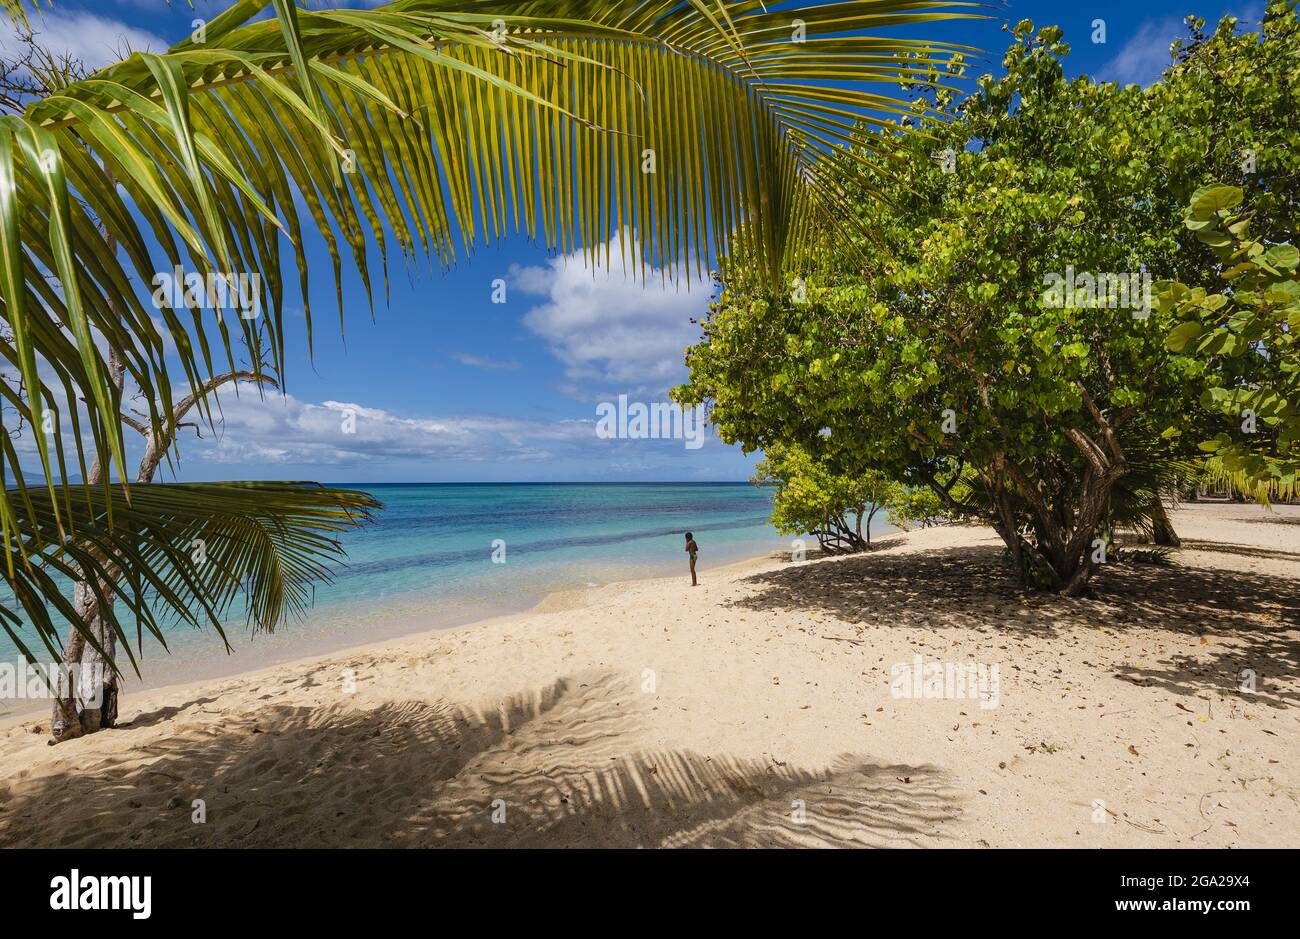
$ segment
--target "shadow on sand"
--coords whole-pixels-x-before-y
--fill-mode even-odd
[[[1001,544],[988,544],[899,555],[872,553],[839,558],[817,565],[795,564],[745,579],[754,588],[732,606],[755,610],[819,611],[850,622],[907,623],[907,629],[982,628],[989,621],[1003,629],[1053,635],[1063,626],[1100,626],[1123,631],[1172,630],[1198,636],[1209,632],[1232,641],[1194,647],[1197,653],[1119,667],[1115,677],[1185,695],[1237,693],[1243,668],[1257,673],[1257,700],[1281,707],[1300,705],[1300,595],[1295,580],[1253,572],[1130,563],[1107,564],[1094,580],[1094,597],[1070,599],[1021,591],[1002,560]],[[1217,542],[1184,542],[1187,549],[1300,561],[1300,555]]]
[[[648,752],[629,747],[626,736],[638,723],[639,695],[626,679],[600,674],[564,679],[536,693],[515,696],[483,711],[412,701],[365,710],[342,705],[318,709],[277,706],[233,719],[215,731],[186,730],[125,752],[135,765],[109,762],[11,784],[0,811],[0,844],[7,846],[589,846],[620,847],[659,846],[741,847],[906,845],[932,837],[960,814],[955,795],[932,767],[879,765],[847,755],[830,767],[818,770],[687,752]],[[192,822],[194,799],[206,801],[206,823]],[[141,751],[157,758],[140,765]]]

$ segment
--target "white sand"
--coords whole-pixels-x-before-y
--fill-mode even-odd
[[[0,729],[0,844],[11,846],[437,846],[1298,846],[1300,831],[1300,509],[1200,504],[1174,515],[1185,542],[1174,567],[1110,563],[1096,581],[1096,600],[1021,596],[999,563],[1000,543],[985,529],[949,527],[900,535],[869,555],[795,563],[772,558],[705,572],[697,590],[684,578],[637,582],[555,597],[528,613],[283,665],[247,675],[146,692],[122,701],[122,728],[48,748],[45,722],[29,717]],[[998,666],[998,704],[891,696],[890,666],[923,660]],[[1243,667],[1258,672],[1256,693],[1238,691]],[[191,820],[198,799],[207,807],[203,825]]]

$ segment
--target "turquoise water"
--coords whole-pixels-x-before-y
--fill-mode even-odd
[[[153,686],[229,673],[435,627],[455,625],[529,607],[551,592],[673,573],[688,577],[683,533],[690,529],[700,547],[699,570],[705,577],[711,567],[790,548],[790,540],[777,535],[769,522],[773,493],[747,483],[662,484],[348,484],[371,493],[385,504],[373,522],[342,537],[348,556],[333,582],[316,587],[314,607],[305,620],[291,621],[272,634],[251,635],[241,618],[226,629],[235,652],[227,656],[215,632],[178,625],[168,634],[169,652],[147,636],[142,665],[144,685]],[[6,636],[0,636],[0,661],[16,662],[18,654]],[[504,563],[492,562],[496,540],[504,541]]]

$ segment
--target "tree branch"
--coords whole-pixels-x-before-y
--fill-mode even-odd
[[[141,460],[136,480],[137,484],[151,482],[163,457],[171,447],[183,417],[196,403],[199,397],[205,397],[224,384],[245,380],[278,388],[278,383],[268,375],[245,371],[234,371],[212,378],[205,382],[197,394],[189,394],[177,402],[167,423],[162,429],[161,436],[156,438],[150,433],[145,453]]]

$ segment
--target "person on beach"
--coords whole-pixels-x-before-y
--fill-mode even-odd
[[[692,586],[697,586],[698,582],[696,576],[696,563],[698,550],[698,546],[694,540],[691,532],[686,532],[685,535],[686,544],[685,549],[689,556],[689,563],[692,580]]]

